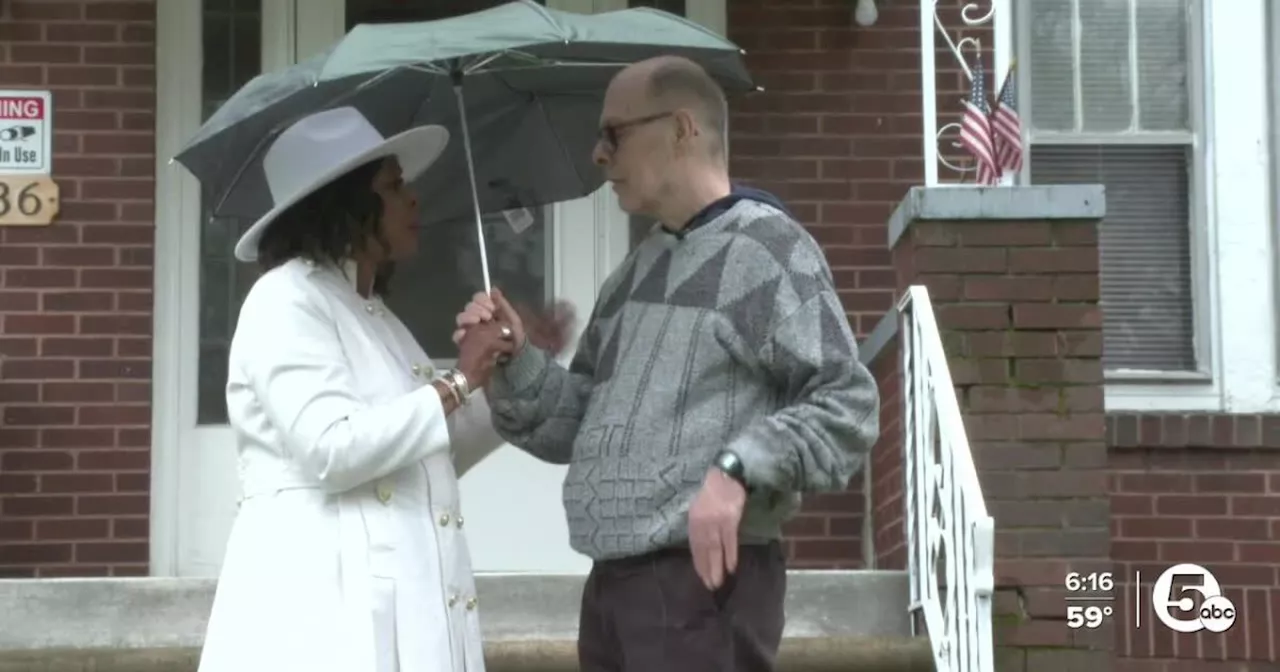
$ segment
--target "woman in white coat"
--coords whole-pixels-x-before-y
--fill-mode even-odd
[[[449,140],[443,127],[422,127],[385,140],[357,110],[345,107],[310,115],[283,132],[266,152],[263,165],[275,207],[246,232],[235,248],[239,260],[256,261],[265,270],[244,301],[230,351],[227,405],[236,438],[244,497],[228,545],[202,653],[200,672],[484,672],[477,601],[458,498],[457,473],[500,445],[481,392],[499,356],[513,351],[510,329],[495,321],[469,329],[460,342],[456,368],[440,372],[381,298],[390,265],[416,252],[418,202],[406,185],[430,166]]]

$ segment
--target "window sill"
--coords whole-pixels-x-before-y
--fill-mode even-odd
[[[1163,381],[1155,380],[1148,376],[1134,380],[1108,375],[1104,388],[1105,412],[1170,413],[1217,413],[1242,414],[1280,413],[1280,384],[1262,394],[1255,394],[1247,397],[1224,390],[1218,382],[1207,376],[1171,376]]]

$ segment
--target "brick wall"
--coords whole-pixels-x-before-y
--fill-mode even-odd
[[[54,168],[62,196],[61,218],[49,227],[0,229],[0,449],[0,576],[140,574],[146,570],[151,358],[154,135],[154,7],[152,1],[5,0],[0,7],[0,88],[52,89],[55,109]]]
[[[1115,623],[1117,655],[1123,658],[1115,669],[1139,672],[1192,672],[1230,669],[1237,672],[1274,670],[1280,658],[1280,518],[1280,416],[1234,415],[1147,415],[1113,414],[1108,418],[1113,522],[1112,554],[1124,599]],[[1199,564],[1213,573],[1239,612],[1235,626],[1224,634],[1179,634],[1153,624],[1149,601],[1144,603],[1147,627],[1133,629],[1133,573],[1141,571],[1144,595],[1150,595],[1153,582],[1166,567],[1183,562]],[[1215,667],[1207,663],[1188,663],[1187,659],[1232,661],[1231,667]]]
[[[728,37],[746,50],[748,66],[765,91],[732,103],[731,158],[733,175],[779,194],[824,248],[855,333],[865,337],[893,303],[894,283],[885,223],[908,189],[922,182],[919,52],[919,8],[918,3],[880,2],[878,22],[864,29],[853,22],[853,3],[848,0],[733,0],[728,3]],[[812,497],[788,531],[793,567],[854,568],[862,566],[863,480],[859,473],[845,493]],[[960,98],[961,79],[946,48],[938,49],[938,100],[951,101]],[[959,25],[960,0],[941,0],[941,16],[948,25]]]

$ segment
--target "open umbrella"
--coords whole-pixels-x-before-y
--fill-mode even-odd
[[[255,217],[271,206],[260,159],[274,137],[298,118],[328,107],[348,104],[361,110],[386,136],[422,124],[444,124],[455,139],[438,162],[416,185],[429,208],[424,225],[475,216],[486,291],[490,286],[481,213],[544,205],[589,195],[603,184],[603,177],[590,160],[600,107],[607,83],[622,66],[661,54],[683,55],[699,63],[730,93],[755,89],[737,46],[711,31],[670,13],[640,8],[589,15],[547,9],[529,0],[521,0],[491,9],[437,21],[357,26],[327,51],[289,68],[257,77],[242,88],[215,113],[175,158],[197,177],[214,201],[213,216]],[[460,189],[457,181],[465,170],[471,189]]]

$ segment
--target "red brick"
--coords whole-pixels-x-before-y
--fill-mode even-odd
[[[109,520],[104,518],[74,518],[70,519],[61,519],[43,520],[36,523],[36,535],[43,540],[62,540],[99,539],[107,536],[110,528]]]
[[[39,64],[62,63],[80,63],[82,59],[82,50],[79,46],[71,45],[27,44],[15,44],[9,47],[9,57],[11,63],[20,64],[30,63]]]
[[[77,20],[83,17],[83,3],[77,2],[51,2],[47,0],[9,0],[8,7],[9,18],[16,21],[69,20]]]
[[[62,473],[58,474],[46,474],[41,476],[40,485],[41,492],[52,494],[98,492],[110,492],[113,488],[113,479],[111,474],[93,473]]]
[[[108,541],[99,543],[82,542],[75,544],[75,557],[78,562],[87,563],[100,563],[112,565],[118,563],[144,563],[148,560],[147,542],[125,541]]]
[[[7,443],[7,450],[0,457],[0,469],[6,472],[29,471],[45,471],[71,469],[74,464],[74,457],[69,453],[64,451],[48,450],[16,450],[12,448],[17,442]]]
[[[29,406],[9,405],[4,408],[3,419],[4,424],[11,427],[30,426],[68,425],[74,423],[75,408],[67,406]]]
[[[1267,490],[1267,474],[1251,474],[1231,473],[1229,474],[1198,474],[1194,476],[1195,491],[1205,493],[1261,493]]]
[[[1156,497],[1156,513],[1160,515],[1181,516],[1222,515],[1227,513],[1227,500],[1221,497],[1209,496],[1188,496],[1171,495]]]
[[[1020,329],[1097,329],[1101,327],[1101,311],[1099,307],[1091,305],[1047,304],[1026,303],[1015,305],[1013,309],[1013,317],[1014,327]]]
[[[1072,248],[1070,249],[1014,249],[1009,252],[1009,270],[1014,273],[1039,274],[1085,273],[1097,273],[1099,264],[1098,252],[1092,248]]]
[[[47,543],[23,544],[8,543],[0,546],[0,565],[24,565],[66,562],[72,559],[72,546],[68,544]]]
[[[87,495],[79,497],[77,501],[76,511],[77,515],[114,515],[118,514],[137,515],[146,515],[149,511],[148,497],[144,495],[132,494],[119,494],[115,495]]]
[[[17,517],[58,516],[72,515],[74,508],[74,499],[69,496],[22,496],[18,497],[9,497],[0,501],[0,515]]]

